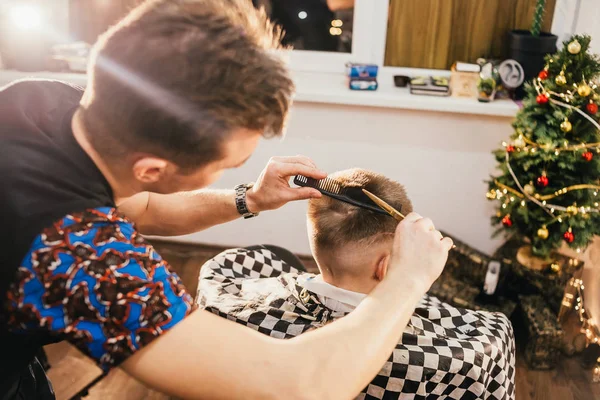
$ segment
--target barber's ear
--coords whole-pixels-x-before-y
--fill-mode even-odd
[[[380,259],[377,265],[374,278],[378,281],[382,281],[384,278],[387,272],[390,256],[391,255],[387,254]]]
[[[135,178],[142,183],[154,183],[158,181],[166,174],[169,163],[168,161],[160,158],[152,157],[143,157],[136,161],[133,166],[133,173]]]

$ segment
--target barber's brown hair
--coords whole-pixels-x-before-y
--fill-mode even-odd
[[[270,22],[264,11],[255,9],[250,0],[149,0],[134,9],[122,20],[102,35],[94,46],[88,71],[89,84],[78,112],[93,146],[103,157],[120,156],[132,151],[145,152],[171,161],[183,168],[195,168],[220,158],[221,145],[226,137],[237,129],[258,130],[268,137],[282,135],[294,91],[294,85],[284,61],[276,50],[280,48],[281,30]]]
[[[399,222],[389,216],[380,214],[333,199],[324,195],[321,199],[311,199],[308,208],[308,217],[313,226],[314,231],[313,244],[320,250],[334,250],[353,243],[367,243],[380,240],[386,236],[381,234],[393,234]],[[381,198],[405,215],[412,212],[412,205],[402,185],[380,174],[361,169],[352,169],[334,173],[329,176],[347,187],[357,187],[364,188]]]

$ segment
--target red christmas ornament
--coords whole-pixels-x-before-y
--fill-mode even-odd
[[[565,232],[563,236],[564,240],[569,243],[571,243],[573,242],[575,238],[573,232],[569,230],[570,231]]]
[[[540,71],[539,75],[538,75],[541,80],[546,80],[548,78],[549,74],[547,70],[543,70],[541,71]]]
[[[547,94],[539,94],[536,98],[537,103],[541,105],[547,104],[549,100],[549,98]]]
[[[508,145],[506,146],[506,150],[509,154],[510,153],[514,152],[515,148],[513,145]]]
[[[593,157],[593,153],[589,151],[582,153],[582,157],[587,161],[591,161]]]
[[[541,175],[543,176],[538,177],[536,181],[537,185],[541,187],[545,187],[549,184],[549,180],[546,175]]]
[[[586,108],[589,113],[593,115],[597,114],[598,110],[598,105],[590,102],[590,103],[586,105]]]
[[[510,217],[510,215],[505,215],[502,219],[502,224],[507,227],[511,227],[513,223]]]

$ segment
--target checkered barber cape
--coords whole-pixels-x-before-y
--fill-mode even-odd
[[[455,308],[427,294],[418,305],[399,343],[379,373],[355,399],[515,399],[515,346],[511,324],[504,315]],[[345,313],[335,312],[325,307],[315,295],[297,284],[298,277],[305,274],[288,265],[267,249],[256,250],[233,249],[224,252],[206,263],[201,270],[197,301],[199,306],[216,314],[276,338],[290,338],[344,316]]]

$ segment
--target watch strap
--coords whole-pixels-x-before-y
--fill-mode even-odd
[[[248,210],[246,199],[247,190],[253,187],[253,184],[240,184],[235,187],[235,198],[236,206],[238,213],[246,219],[254,217],[258,215],[258,213],[253,213]]]

